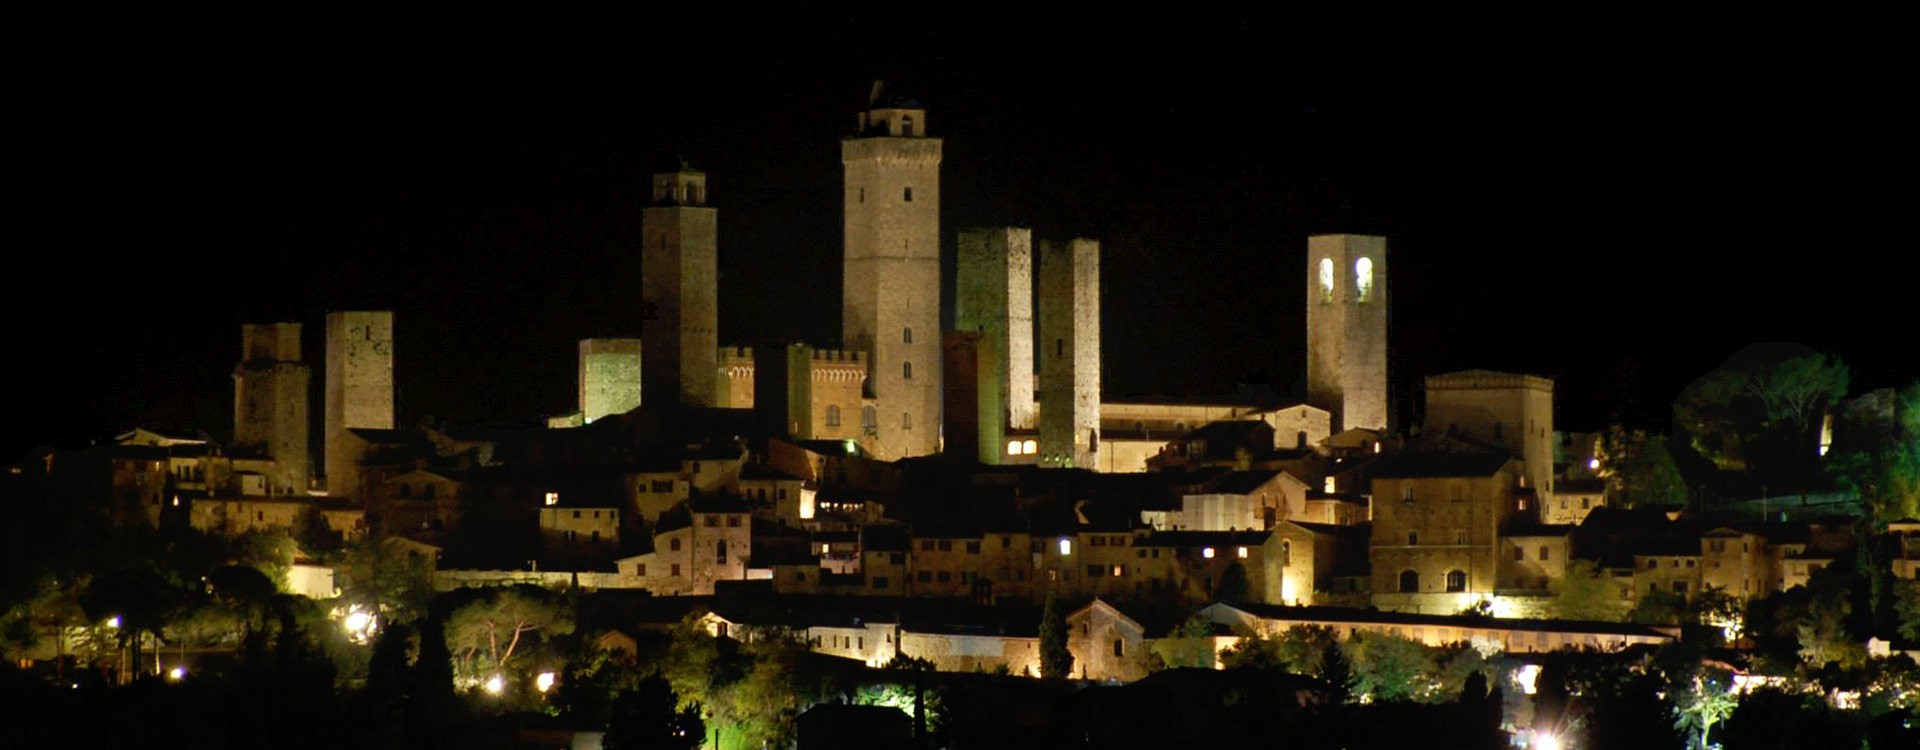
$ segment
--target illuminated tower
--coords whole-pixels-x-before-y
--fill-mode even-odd
[[[652,314],[642,333],[642,391],[647,402],[658,406],[713,406],[717,398],[718,371],[717,316],[717,210],[706,205],[706,175],[685,166],[678,172],[653,175],[653,205],[642,210],[642,269],[644,298]]]
[[[1337,234],[1310,236],[1308,249],[1307,346],[1308,403],[1331,412],[1334,432],[1357,428],[1384,430],[1388,428],[1387,391],[1388,365],[1387,348],[1388,326],[1387,243],[1383,236]]]
[[[868,110],[858,116],[858,133],[841,141],[845,175],[843,329],[845,349],[870,352],[867,384],[877,417],[864,439],[873,455],[888,460],[935,453],[940,445],[941,364],[939,226],[939,174],[942,140],[926,136],[925,109],[913,101],[888,102],[877,83]]]
[[[393,313],[389,311],[345,311],[326,314],[325,457],[328,494],[353,499],[359,493],[359,443],[347,431],[354,428],[393,429],[395,418]]]
[[[1040,442],[1041,461],[1044,465],[1095,468],[1100,418],[1100,353],[1099,241],[1077,238],[1064,243],[1042,241],[1040,253]]]
[[[309,448],[309,397],[310,369],[301,356],[301,323],[294,322],[243,325],[243,355],[233,374],[235,386],[235,419],[233,455],[264,455],[274,460],[274,474],[267,479],[271,495],[307,494],[312,469]]]
[[[612,414],[623,414],[641,405],[642,343],[640,339],[624,338],[580,339],[578,349],[578,408],[585,422],[589,423]]]
[[[980,334],[982,352],[975,361],[993,365],[993,372],[980,372],[978,387],[983,411],[978,416],[982,439],[993,445],[1009,430],[1032,430],[1037,426],[1034,387],[1031,230],[1023,228],[997,227],[962,231],[959,236],[955,309],[957,330]],[[954,418],[949,408],[946,419],[950,425]],[[953,377],[950,367],[945,376]]]

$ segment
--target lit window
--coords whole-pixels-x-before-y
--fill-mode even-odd
[[[1362,257],[1355,262],[1356,286],[1356,292],[1357,302],[1369,302],[1373,281],[1373,265],[1370,258]]]
[[[1072,540],[1067,537],[1061,537],[1058,541],[1058,550],[1061,555],[1070,555],[1072,551]]]
[[[1010,440],[1007,444],[1007,455],[1022,455],[1022,442],[1018,440]]]
[[[1335,478],[1331,476],[1325,478],[1324,483],[1324,492],[1328,494],[1334,494],[1336,491]]]
[[[1027,439],[1022,442],[1023,453],[1027,455],[1032,455],[1037,453],[1037,441],[1032,439]]]
[[[1324,301],[1329,302],[1333,301],[1333,292],[1335,273],[1333,261],[1328,258],[1322,258],[1319,264],[1318,275],[1320,290]]]
[[[557,492],[547,492],[544,496],[544,504],[548,506],[556,505],[559,497]]]
[[[1215,549],[1212,547],[1204,547],[1202,550],[1202,557],[1208,559],[1213,559],[1215,556]]]
[[[1236,553],[1237,557],[1243,559],[1247,558],[1249,553],[1248,548],[1244,546],[1237,547]]]

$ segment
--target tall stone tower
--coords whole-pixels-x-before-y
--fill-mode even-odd
[[[1331,412],[1334,432],[1357,428],[1384,430],[1388,428],[1388,326],[1387,243],[1383,236],[1336,234],[1311,236],[1308,241],[1307,310],[1307,376],[1309,404]]]
[[[978,361],[994,363],[995,371],[980,373],[979,389],[983,403],[990,400],[999,406],[998,412],[980,414],[982,435],[998,438],[1007,430],[1033,430],[1036,424],[1033,334],[1031,229],[1012,227],[963,230],[959,236],[956,293],[956,329],[981,334],[980,346],[984,351]]]
[[[1042,241],[1040,253],[1040,448],[1042,465],[1097,468],[1098,432],[1100,421],[1100,326],[1099,243],[1093,239],[1076,238],[1065,243]]]
[[[654,205],[642,210],[642,257],[643,293],[652,315],[642,333],[643,390],[649,403],[668,408],[674,405],[713,406],[718,396],[717,281],[717,210],[706,205],[706,175],[683,165],[681,171],[653,176]]]
[[[885,460],[936,453],[940,445],[941,365],[939,223],[939,171],[942,140],[926,136],[925,109],[913,101],[886,101],[877,83],[867,112],[859,114],[857,134],[841,141],[845,175],[843,329],[845,349],[870,352],[867,386],[875,402],[876,422],[866,440],[871,452]]]
[[[233,453],[270,456],[274,463],[274,472],[268,479],[269,492],[278,495],[296,495],[308,493],[313,461],[309,452],[309,397],[310,369],[301,356],[301,324],[297,322],[243,325],[242,357],[233,374],[235,386],[235,420]]]
[[[325,456],[328,495],[357,499],[359,491],[359,443],[347,431],[354,428],[393,429],[395,418],[394,355],[394,317],[392,311],[340,311],[326,315]]]
[[[612,414],[623,414],[641,405],[642,393],[642,340],[630,338],[580,339],[578,361],[578,408],[587,423]]]

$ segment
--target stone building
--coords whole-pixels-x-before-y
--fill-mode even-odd
[[[578,407],[584,423],[590,423],[605,416],[625,413],[642,405],[642,340],[630,338],[594,338],[579,340],[578,369]]]
[[[842,159],[845,173],[844,204],[843,347],[870,353],[866,390],[873,398],[877,417],[871,429],[870,452],[884,460],[934,454],[939,450],[941,393],[940,310],[942,286],[940,260],[940,187],[941,139],[927,136],[926,110],[914,101],[885,101],[877,84],[867,111],[859,114],[857,134],[842,140]]]
[[[1332,413],[1334,433],[1355,428],[1382,430],[1388,428],[1388,293],[1385,237],[1334,233],[1309,237],[1308,248],[1307,332],[1308,336],[1307,365],[1308,403]]]
[[[1424,436],[1508,452],[1524,461],[1527,486],[1536,488],[1544,498],[1552,486],[1556,440],[1553,422],[1553,381],[1544,377],[1479,370],[1471,370],[1427,377]]]
[[[815,348],[796,342],[787,346],[807,351],[807,361],[804,367],[794,364],[785,369],[785,378],[806,377],[810,384],[805,388],[811,416],[810,429],[804,433],[817,440],[853,440],[872,451],[872,436],[877,418],[872,399],[862,395],[869,359],[864,352]],[[756,409],[757,367],[753,347],[728,346],[718,352],[719,377],[717,406],[734,409]],[[798,392],[790,381],[787,390]]]
[[[268,492],[277,495],[305,494],[310,490],[311,456],[309,449],[309,386],[311,373],[301,356],[301,323],[294,322],[243,325],[242,357],[233,374],[235,386],[235,429],[230,455],[270,458],[273,466],[267,476]]]
[[[1099,245],[1096,240],[1076,238],[1066,242],[1042,242],[1040,252],[1040,401],[1040,436],[1041,464],[1049,466],[1091,468],[1098,467],[1101,379]]]
[[[1499,578],[1503,529],[1515,521],[1530,520],[1536,509],[1526,507],[1530,497],[1519,488],[1523,465],[1505,454],[1413,452],[1383,456],[1372,465],[1373,511],[1371,550],[1373,604],[1381,609],[1442,614],[1458,612],[1494,595]]]
[[[692,406],[714,406],[717,384],[717,210],[707,205],[706,175],[683,165],[681,171],[653,175],[653,205],[642,209],[642,260],[643,292],[650,315],[642,334],[642,392],[651,403],[668,408],[676,404]]]
[[[394,359],[394,317],[392,311],[340,311],[326,314],[325,459],[328,495],[356,499],[360,491],[359,465],[361,449],[349,431],[355,429],[392,430],[395,419]]]
[[[978,333],[985,349],[980,358],[995,363],[993,370],[980,375],[981,423],[982,440],[1002,441],[1008,431],[1033,431],[1039,426],[1035,395],[1032,231],[1015,226],[964,230],[960,233],[956,283],[955,326],[958,331]]]

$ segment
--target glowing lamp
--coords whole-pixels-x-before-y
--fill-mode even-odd
[[[549,671],[539,673],[536,677],[535,684],[536,689],[542,693],[548,692],[554,685],[557,679],[555,673]]]
[[[495,675],[488,678],[483,684],[483,689],[488,693],[496,696],[503,694],[505,687],[505,683],[504,678],[500,675]]]

